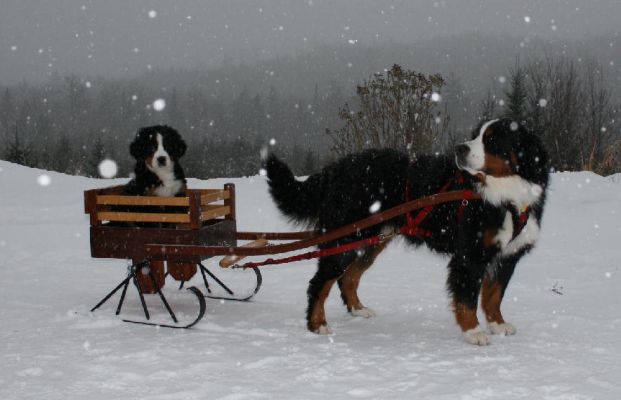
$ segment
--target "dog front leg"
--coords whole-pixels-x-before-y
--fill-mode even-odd
[[[485,266],[480,263],[474,263],[465,256],[454,256],[449,263],[449,274],[447,286],[453,300],[453,309],[456,321],[462,330],[465,340],[469,343],[479,345],[488,345],[490,342],[488,335],[481,329],[477,316],[477,308],[478,298],[481,286],[481,282],[485,272]]]
[[[489,329],[492,334],[507,335],[512,335],[516,333],[516,329],[512,324],[505,322],[502,314],[500,308],[502,300],[517,263],[522,254],[517,254],[515,256],[501,260],[498,264],[497,268],[493,276],[486,276],[483,282],[481,293],[481,304],[486,316]]]

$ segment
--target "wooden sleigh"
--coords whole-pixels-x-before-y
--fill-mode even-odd
[[[85,212],[90,215],[91,256],[97,258],[115,258],[131,260],[126,278],[101,300],[91,311],[96,310],[121,289],[121,295],[116,311],[117,316],[121,311],[130,282],[137,288],[146,321],[123,320],[129,322],[173,328],[190,328],[204,316],[206,305],[204,297],[230,300],[247,301],[259,291],[263,280],[258,265],[277,264],[318,257],[323,254],[317,251],[278,260],[270,259],[263,263],[238,264],[241,259],[248,256],[273,255],[291,252],[338,240],[404,214],[448,202],[480,199],[479,195],[469,191],[444,192],[413,200],[326,233],[315,231],[291,232],[237,232],[235,206],[235,185],[227,184],[221,189],[188,189],[183,197],[122,196],[122,186],[85,191]],[[166,278],[170,276],[181,283],[180,288],[195,275],[199,270],[207,295],[193,285],[187,289],[198,301],[198,315],[188,323],[180,323],[162,291]],[[240,295],[204,265],[203,261],[214,257],[223,257],[218,264],[225,269],[230,267],[253,271],[254,288]],[[145,298],[148,294],[158,294],[175,325],[151,322]],[[362,240],[331,250],[335,252],[342,252],[370,245],[389,238],[384,234],[373,238]],[[224,289],[224,296],[212,293],[214,286]],[[271,244],[267,241],[287,241],[282,244]],[[238,241],[249,241],[243,245],[238,245]]]
[[[150,321],[150,315],[144,295],[158,294],[174,323],[171,327],[189,327],[199,321],[204,314],[206,305],[204,297],[245,301],[254,296],[260,289],[262,277],[258,269],[254,271],[253,287],[238,294],[236,289],[222,280],[202,262],[209,256],[191,255],[183,256],[169,261],[146,254],[146,245],[153,244],[232,247],[237,246],[237,235],[235,207],[235,186],[227,183],[222,189],[188,189],[183,197],[127,196],[122,194],[123,185],[85,191],[85,212],[90,215],[90,232],[91,256],[95,258],[114,258],[131,260],[126,278],[98,303],[91,311],[96,310],[121,289],[121,297],[116,310],[117,316],[121,311],[130,282],[136,287],[146,319]],[[180,282],[180,288],[198,273],[202,276],[206,296],[195,285],[187,289],[199,300],[198,317],[187,324],[180,324],[162,289],[168,276]],[[223,295],[215,294],[216,286]]]

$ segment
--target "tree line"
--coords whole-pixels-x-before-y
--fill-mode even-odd
[[[222,71],[200,74],[174,71],[128,80],[53,75],[44,83],[0,87],[0,155],[7,160],[30,166],[74,174],[98,176],[97,166],[103,158],[117,161],[120,176],[128,176],[133,165],[127,147],[140,126],[165,123],[178,129],[188,144],[188,153],[182,161],[188,176],[203,178],[255,175],[260,170],[260,149],[270,145],[290,162],[298,175],[308,174],[339,155],[365,147],[399,147],[411,153],[446,150],[465,137],[484,119],[506,116],[526,124],[541,135],[551,154],[553,168],[557,170],[590,170],[604,174],[621,171],[621,146],[619,89],[606,67],[593,58],[582,59],[566,54],[548,51],[519,57],[512,65],[493,73],[485,80],[455,73],[426,75],[405,65],[386,68],[357,81],[324,71],[324,77],[309,88],[292,81],[291,87],[271,85],[269,79],[248,86],[235,83],[246,81],[239,75],[228,76]],[[283,63],[292,77],[300,75],[300,64],[295,58]],[[165,99],[165,107],[159,111],[153,106],[156,99]],[[165,77],[168,86],[155,79]],[[472,89],[472,80],[477,81],[476,90]],[[192,85],[187,84],[188,75],[192,77]]]

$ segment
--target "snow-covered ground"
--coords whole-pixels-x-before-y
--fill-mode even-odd
[[[207,301],[207,316],[193,329],[185,331],[153,328],[123,323],[113,316],[117,298],[93,314],[88,310],[124,277],[125,261],[90,259],[88,221],[83,212],[82,190],[126,181],[102,181],[35,170],[0,161],[0,399],[326,399],[372,398],[377,399],[621,399],[621,241],[621,180],[585,173],[557,173],[553,179],[539,247],[521,262],[507,293],[503,313],[519,330],[513,337],[494,337],[490,347],[477,347],[465,343],[455,325],[444,288],[446,259],[422,250],[413,251],[396,242],[383,254],[362,282],[361,297],[379,316],[366,320],[348,316],[335,290],[326,307],[334,335],[320,337],[304,330],[305,289],[314,269],[314,261],[264,268],[263,290],[249,303]],[[239,229],[246,230],[292,230],[270,202],[263,177],[206,181],[190,180],[191,187],[217,187],[229,180],[237,184]],[[166,287],[176,309],[191,315],[195,307],[189,296],[178,291],[171,280]],[[132,287],[123,315],[140,316],[138,298]],[[250,272],[234,271],[232,280],[245,279]],[[154,311],[158,302],[150,298]]]

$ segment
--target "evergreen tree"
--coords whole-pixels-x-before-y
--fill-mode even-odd
[[[87,168],[86,172],[87,176],[92,177],[99,177],[99,166],[101,162],[105,157],[105,148],[102,141],[101,136],[98,135],[92,147],[87,163],[86,168]]]
[[[30,166],[32,165],[32,161],[33,151],[31,147],[27,145],[20,141],[19,134],[17,126],[15,126],[14,140],[8,144],[5,156],[4,157],[7,161],[23,165]]]
[[[526,120],[527,106],[527,100],[528,92],[526,86],[526,75],[524,69],[517,63],[515,67],[511,72],[510,85],[509,91],[505,91],[507,106],[504,116],[512,119],[523,124]]]

